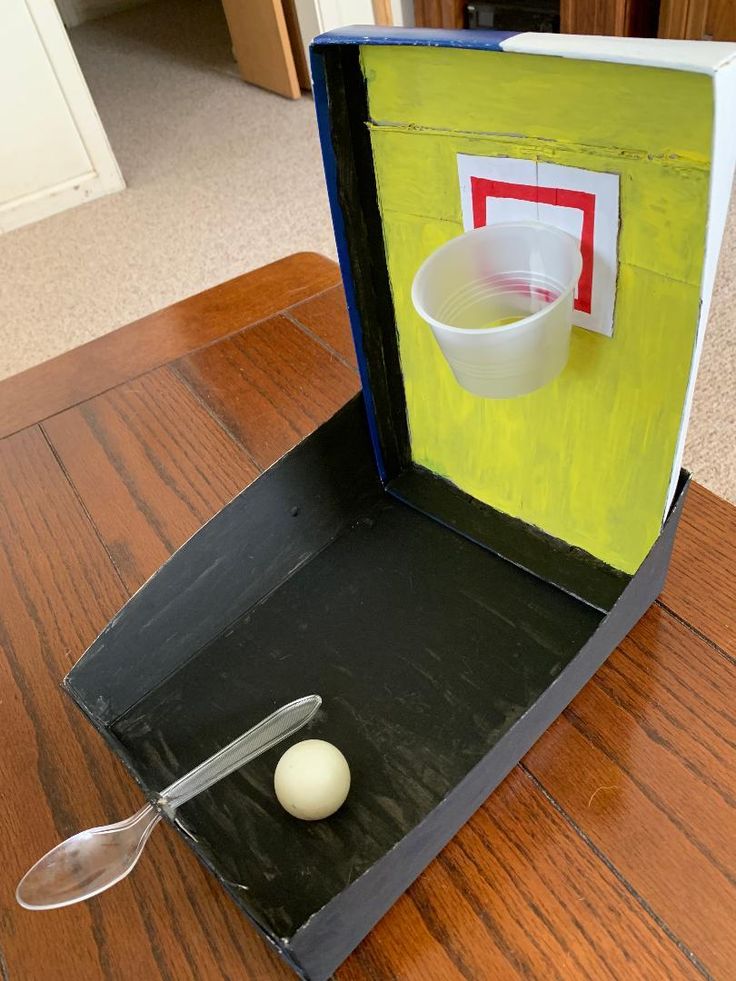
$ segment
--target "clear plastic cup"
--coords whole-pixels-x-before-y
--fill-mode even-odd
[[[527,221],[490,225],[464,233],[433,252],[416,273],[412,288],[412,301],[418,313],[428,323],[458,383],[472,394],[492,398],[507,398],[526,394],[548,383],[562,371],[568,359],[574,292],[583,264],[577,241],[565,232],[544,223]]]

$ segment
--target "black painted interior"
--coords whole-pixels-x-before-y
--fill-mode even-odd
[[[260,922],[278,936],[289,936],[416,826],[524,713],[581,648],[597,627],[603,615],[388,496],[366,514],[350,521],[338,537],[278,587],[245,612],[114,724],[113,731],[130,753],[147,787],[162,788],[284,702],[316,690],[325,702],[308,735],[335,742],[350,762],[355,782],[346,806],[332,819],[310,825],[290,817],[275,800],[271,782],[279,748],[223,782],[179,812],[202,848],[215,857],[220,876],[246,890],[243,897]]]

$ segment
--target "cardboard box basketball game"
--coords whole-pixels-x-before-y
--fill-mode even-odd
[[[566,706],[656,598],[664,580],[689,478],[679,464],[736,158],[736,46],[716,43],[354,28],[316,38],[312,50],[314,86],[326,173],[363,392],[247,488],[185,544],[125,606],[68,675],[66,688],[150,797],[279,705],[314,690],[324,702],[307,735],[335,742],[350,762],[354,783],[345,805],[326,821],[303,823],[286,814],[273,795],[274,750],[179,809],[174,823],[233,899],[301,976],[326,979]],[[550,243],[574,242],[576,278],[566,288],[571,311],[555,375],[516,397],[489,397],[473,392],[486,344],[515,339],[565,297],[542,262],[542,227]],[[458,263],[445,248],[510,235],[506,258],[516,253],[521,228],[529,246],[529,268],[489,269],[482,247]],[[444,298],[433,275],[435,317],[418,312],[415,279],[430,259],[459,287]],[[517,313],[463,326],[488,287]],[[523,353],[544,369],[545,347],[534,341]]]

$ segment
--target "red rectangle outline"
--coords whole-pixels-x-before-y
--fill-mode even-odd
[[[488,198],[506,198],[579,209],[583,217],[580,247],[583,261],[574,308],[587,314],[591,314],[594,247],[595,207],[596,197],[594,193],[558,188],[521,184],[470,176],[474,228],[486,226],[486,204]]]

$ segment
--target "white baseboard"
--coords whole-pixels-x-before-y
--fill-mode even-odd
[[[120,174],[117,179],[107,180],[95,172],[91,171],[55,187],[45,189],[7,203],[0,207],[0,234],[46,218],[63,211],[125,188],[125,183]]]

